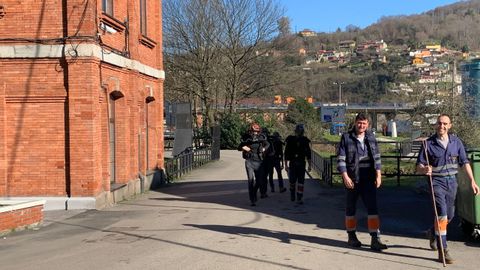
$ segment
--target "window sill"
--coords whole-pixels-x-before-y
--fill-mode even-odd
[[[101,23],[103,23],[108,26],[113,28],[114,29],[119,32],[123,32],[126,29],[125,24],[111,16],[105,13],[102,13],[102,15],[100,19]]]
[[[139,38],[139,42],[144,45],[148,47],[149,48],[153,48],[158,44],[155,41],[143,35],[140,35]]]

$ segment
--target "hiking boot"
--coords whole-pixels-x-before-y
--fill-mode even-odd
[[[286,192],[287,189],[284,187],[280,188],[280,192],[279,190],[280,193]]]
[[[348,237],[348,241],[347,244],[352,247],[358,248],[361,247],[362,244],[358,239],[355,233],[351,234],[349,233]]]
[[[372,250],[379,251],[384,250],[388,248],[385,244],[382,243],[379,237],[373,236],[371,242],[371,246],[370,246]]]
[[[251,206],[256,206],[256,203],[252,201],[250,205]]]
[[[445,263],[448,264],[453,264],[454,260],[449,253],[448,249],[445,249],[444,251],[445,259]],[[442,253],[441,250],[438,250],[438,260],[443,263]]]
[[[297,200],[297,204],[302,205],[304,204],[302,203],[304,203],[302,198],[298,198]]]
[[[427,238],[429,239],[429,243],[431,250],[435,250],[434,251],[438,250],[437,245],[437,237],[431,228],[427,232]]]

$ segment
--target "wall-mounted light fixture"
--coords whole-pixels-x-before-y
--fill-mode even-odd
[[[145,100],[147,104],[148,103],[149,103],[155,100],[155,99],[152,86],[147,84],[146,86],[145,84],[145,87],[147,91],[147,96]]]

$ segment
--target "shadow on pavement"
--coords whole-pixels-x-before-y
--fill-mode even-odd
[[[305,224],[316,224],[318,228],[344,230],[344,191],[342,187],[328,187],[318,180],[306,180],[305,205],[297,205],[289,200],[289,192],[281,193],[269,193],[269,198],[261,199],[254,208],[249,205],[246,180],[213,181],[176,183],[158,190],[156,192],[171,195],[167,197],[154,197],[150,200],[183,201],[213,203],[242,209],[246,211],[253,211],[286,219]],[[382,234],[418,238],[425,238],[425,231],[429,228],[432,217],[429,194],[417,193],[412,189],[404,187],[383,187],[378,190],[378,202]],[[358,232],[367,232],[367,214],[360,199],[357,206]],[[449,241],[467,241],[458,225],[458,221],[454,220],[449,227]],[[344,237],[339,243],[335,241],[328,243],[335,246],[339,244],[344,246]]]

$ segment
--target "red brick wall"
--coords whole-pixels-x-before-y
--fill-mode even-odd
[[[5,129],[6,163],[6,173],[0,182],[7,180],[8,196],[36,196],[47,194],[54,196],[60,196],[65,195],[65,137],[64,112],[65,92],[63,84],[63,74],[58,61],[54,60],[40,60],[36,61],[28,60],[8,60],[0,62],[0,68],[2,72],[5,90],[5,124],[1,126]]]
[[[110,189],[110,154],[108,122],[108,102],[110,93],[119,90],[124,96],[116,101],[116,183],[126,183],[138,177],[138,173],[163,167],[163,80],[142,74],[138,71],[112,65],[92,57],[73,57],[68,54],[66,59],[45,58],[41,59],[0,59],[0,136],[0,164],[0,196],[66,196],[95,196]],[[129,0],[115,1],[114,19],[122,22],[128,21],[129,29],[121,29],[115,34],[106,33],[97,27],[96,23],[111,20],[101,13],[101,1],[17,1],[7,0],[2,3],[8,15],[0,21],[0,37],[39,39],[62,37],[65,25],[70,38],[68,43],[71,49],[75,48],[75,43],[105,45],[104,54],[111,48],[126,57],[156,69],[162,69],[161,30],[161,1],[149,1],[148,24],[148,38],[155,42],[144,45],[140,41],[138,1]],[[148,104],[148,149],[146,149],[146,97],[150,95],[149,86],[153,91],[154,101]],[[0,41],[0,46],[11,45],[14,41],[4,41]],[[67,14],[67,21],[62,23],[63,14]],[[101,36],[95,40],[97,30]],[[16,44],[24,44],[19,39]],[[128,40],[124,40],[128,31]]]
[[[58,38],[62,36],[62,1],[48,1],[26,0],[19,1],[17,0],[3,0],[1,3],[4,7],[6,14],[4,18],[0,20],[0,37],[4,38],[8,37],[13,38]]]
[[[43,219],[43,204],[38,206],[16,210],[8,212],[4,212],[0,213],[0,232],[16,228],[30,225],[41,222]]]

